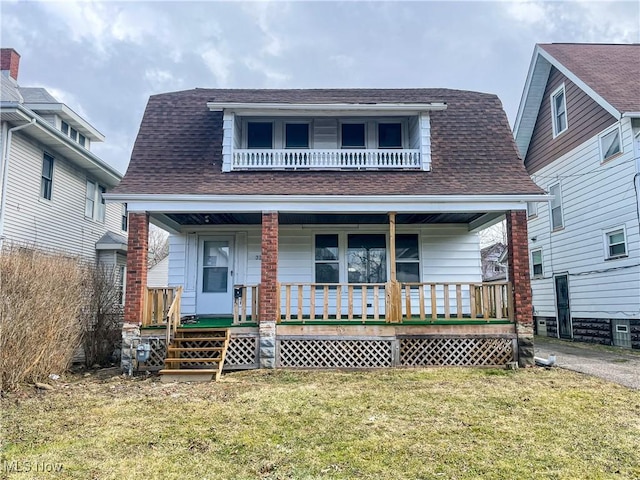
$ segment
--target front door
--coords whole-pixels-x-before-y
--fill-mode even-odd
[[[572,338],[572,332],[569,301],[568,280],[568,275],[560,275],[555,277],[555,285],[557,309],[558,329],[559,337],[568,339]]]
[[[200,238],[199,242],[198,267],[198,280],[197,311],[198,315],[212,314],[217,315],[228,315],[232,314],[233,270],[234,261],[233,252],[233,236],[209,236]]]

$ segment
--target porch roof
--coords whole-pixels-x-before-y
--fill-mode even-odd
[[[526,172],[515,148],[506,115],[498,98],[492,94],[443,89],[228,90],[197,89],[151,96],[147,106],[126,175],[113,193],[125,195],[147,194],[168,195],[348,195],[385,196],[394,195],[533,195],[544,193],[531,180]],[[242,171],[222,172],[222,151],[223,113],[210,111],[207,102],[275,103],[357,104],[374,103],[446,103],[446,110],[430,112],[432,171]]]

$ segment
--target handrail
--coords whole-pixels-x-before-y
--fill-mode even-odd
[[[172,287],[153,287],[147,289],[147,293],[145,299],[145,307],[143,312],[142,327],[157,326],[165,326],[170,307],[174,300],[176,293],[176,288]]]
[[[182,296],[183,286],[178,286],[175,292],[175,296],[167,314],[166,341],[167,348],[171,342],[172,336],[176,334],[177,329],[180,324],[181,294]]]
[[[234,325],[249,323],[254,323],[258,321],[259,303],[259,285],[234,285],[233,318]]]

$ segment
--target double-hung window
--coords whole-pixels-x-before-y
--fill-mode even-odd
[[[613,259],[627,256],[626,236],[624,227],[618,227],[604,232],[605,241],[606,259]]]
[[[532,278],[539,278],[543,277],[543,268],[542,249],[531,250],[532,274]]]
[[[273,123],[269,122],[247,122],[247,148],[252,149],[273,149]]]
[[[52,196],[52,189],[53,171],[54,157],[44,152],[43,159],[42,167],[41,184],[41,198],[48,200],[51,200]]]
[[[397,234],[395,239],[396,247],[396,274],[398,282],[420,282],[419,254],[418,239],[418,234]]]
[[[121,227],[122,231],[126,232],[128,229],[128,217],[127,204],[123,203],[121,207]]]
[[[93,219],[101,222],[105,221],[106,206],[104,197],[104,193],[106,193],[106,188],[88,179],[85,198],[85,217]]]
[[[315,279],[316,283],[339,283],[340,279],[339,244],[338,234],[318,234],[315,238]]]
[[[559,88],[554,91],[551,96],[552,119],[553,131],[553,136],[556,137],[568,128],[567,113],[565,88],[563,83]]]
[[[550,187],[549,192],[554,198],[550,201],[551,221],[552,226],[552,230],[560,229],[563,228],[562,198],[560,184],[556,184]]]

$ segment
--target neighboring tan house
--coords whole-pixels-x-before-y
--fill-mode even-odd
[[[507,279],[507,265],[503,262],[507,246],[500,242],[497,242],[481,250],[482,279],[487,282],[494,281],[503,281]]]
[[[96,262],[117,267],[122,279],[126,263],[127,216],[122,203],[105,204],[103,193],[116,186],[122,175],[91,152],[91,145],[104,140],[103,135],[70,108],[53,97],[43,88],[22,87],[17,83],[20,57],[14,49],[1,49],[1,56],[0,96],[1,144],[0,195],[0,246],[19,245],[68,254],[90,262]]]
[[[515,139],[526,167],[533,180],[553,197],[547,204],[531,204],[529,210],[529,238],[534,314],[538,330],[542,335],[636,348],[640,347],[640,44],[620,45],[585,44],[542,44],[535,47],[514,130]]]
[[[128,203],[130,213],[125,344],[150,343],[156,363],[145,367],[165,367],[165,373],[189,372],[185,356],[206,364],[207,359],[180,345],[202,343],[208,326],[219,325],[230,333],[226,368],[287,367],[382,367],[391,366],[501,364],[518,358],[522,364],[532,364],[532,333],[526,223],[526,202],[544,201],[548,198],[531,180],[520,162],[500,100],[495,95],[446,89],[194,90],[152,96],[148,102],[126,175],[108,199]],[[147,288],[146,243],[149,220],[171,233],[168,280],[178,298],[169,316],[171,325],[179,315],[195,317],[199,341],[188,341],[189,325],[165,332],[168,304]],[[516,272],[509,272],[513,283],[482,284],[478,230],[505,218]],[[130,359],[125,352],[122,365],[128,368]],[[170,347],[165,359],[166,340]]]

